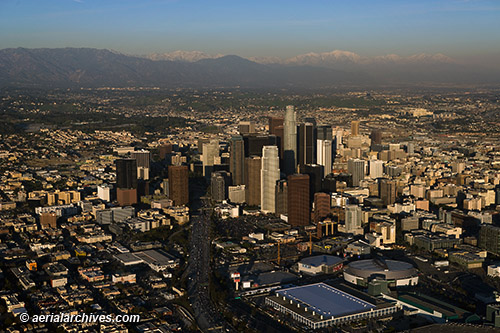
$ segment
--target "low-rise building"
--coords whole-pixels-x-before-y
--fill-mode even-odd
[[[311,275],[326,274],[330,274],[338,271],[342,269],[343,265],[343,260],[339,257],[328,255],[319,255],[305,258],[298,262],[298,271],[305,274]]]

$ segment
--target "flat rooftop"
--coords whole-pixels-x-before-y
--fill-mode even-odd
[[[302,307],[307,307],[310,312],[314,311],[320,315],[337,317],[353,313],[368,311],[376,306],[361,299],[335,288],[324,283],[317,283],[314,284],[283,289],[276,292],[278,295],[283,296],[297,303],[301,303]]]

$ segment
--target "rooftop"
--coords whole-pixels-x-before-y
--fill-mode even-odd
[[[301,303],[302,307],[307,307],[311,312],[314,311],[319,314],[330,317],[336,317],[358,312],[364,312],[376,307],[375,305],[362,300],[354,296],[328,285],[324,283],[316,283],[316,284],[294,287],[277,291],[280,296],[284,296],[289,299],[297,303]]]
[[[302,259],[300,262],[302,264],[311,266],[316,267],[323,265],[331,266],[332,265],[336,265],[344,261],[340,258],[335,256],[327,255],[317,255],[319,256],[314,256]]]

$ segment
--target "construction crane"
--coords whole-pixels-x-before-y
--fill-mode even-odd
[[[278,266],[280,265],[281,261],[281,259],[296,259],[300,256],[296,255],[289,256],[283,257],[281,255],[281,240],[278,240],[278,247],[277,262]]]
[[[312,233],[313,232],[309,231],[309,255],[313,254],[312,253]]]

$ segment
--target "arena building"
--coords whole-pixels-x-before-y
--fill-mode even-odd
[[[359,320],[390,315],[398,311],[399,307],[395,304],[381,301],[371,298],[369,302],[345,291],[336,288],[324,283],[318,283],[307,285],[294,287],[275,291],[274,295],[266,297],[266,304],[283,313],[291,315],[293,319],[313,329],[328,327]]]
[[[389,287],[409,286],[418,284],[418,271],[409,263],[394,260],[374,259],[363,260],[353,261],[344,267],[344,278],[347,282],[365,287],[367,286],[369,282],[375,279],[389,282]]]

